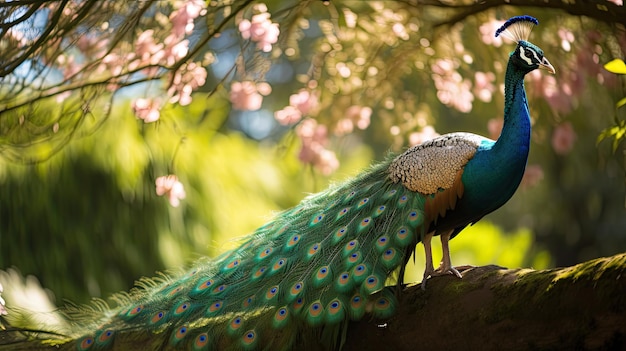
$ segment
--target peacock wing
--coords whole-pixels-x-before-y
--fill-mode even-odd
[[[455,208],[457,200],[463,196],[464,186],[462,179],[464,167],[474,156],[481,144],[489,139],[470,133],[451,133],[436,138],[410,148],[402,154],[396,157],[390,165],[390,180],[401,183],[409,190],[426,195],[425,207],[426,223],[435,223],[439,218],[444,217],[447,211]]]

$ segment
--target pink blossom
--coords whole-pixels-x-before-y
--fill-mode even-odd
[[[277,42],[280,31],[277,23],[273,23],[270,19],[271,15],[267,11],[266,5],[262,4],[257,4],[254,8],[258,13],[252,16],[251,20],[244,19],[240,22],[238,27],[243,39],[249,39],[252,41],[257,43],[257,48],[265,52],[268,52],[272,50],[272,44]]]
[[[193,21],[204,12],[206,6],[205,1],[199,0],[188,0],[183,2],[182,6],[171,13],[169,17],[173,27],[171,32],[178,38],[182,38],[185,34],[189,34],[193,31],[194,25]]]
[[[315,120],[308,118],[301,122],[296,129],[296,133],[300,138],[302,142],[302,146],[299,154],[299,158],[302,162],[311,164],[324,175],[329,175],[339,167],[339,163],[334,152],[325,148],[325,146],[328,142],[327,133],[327,128],[323,125],[319,125]]]
[[[158,65],[158,64],[171,66],[186,56],[189,50],[189,41],[183,38],[192,32],[194,27],[194,19],[201,15],[205,9],[204,1],[198,0],[183,1],[181,6],[173,11],[169,17],[172,24],[172,29],[170,34],[161,42],[157,43],[154,37],[154,30],[150,29],[141,33],[135,42],[136,53],[129,56],[138,58],[140,62],[132,61],[131,66],[150,65]],[[150,69],[147,74],[154,74],[155,69]]]
[[[149,123],[157,121],[160,117],[161,102],[160,99],[139,98],[132,101],[132,108],[137,118],[142,119],[145,123]]]
[[[230,99],[234,109],[245,111],[251,111],[260,109],[261,107],[264,95],[268,95],[271,91],[271,86],[267,83],[260,83],[256,84],[251,81],[243,81],[241,82],[234,82],[231,84]]]
[[[302,162],[311,164],[324,175],[329,175],[339,167],[339,162],[334,152],[325,148],[318,143],[314,143],[308,144],[303,142],[301,150],[299,154],[299,158]]]
[[[492,45],[499,48],[502,44],[502,36],[495,37],[495,33],[500,26],[505,22],[493,19],[488,22],[483,23],[479,28],[481,39],[484,43],[488,45]]]
[[[114,77],[119,75],[122,73],[124,65],[127,59],[115,53],[109,53],[103,57],[96,71],[98,73],[107,72],[109,75]]]
[[[525,170],[521,183],[522,188],[526,189],[534,186],[540,182],[544,177],[544,173],[542,167],[539,165],[528,165]]]
[[[474,79],[475,83],[473,91],[477,98],[482,101],[487,103],[491,101],[493,93],[496,91],[496,87],[494,84],[496,78],[494,72],[476,72]]]
[[[328,141],[327,136],[328,134],[326,126],[317,124],[317,121],[311,118],[307,118],[301,122],[296,130],[297,135],[306,143],[318,143],[322,145],[326,145]]]
[[[623,0],[606,0],[613,3],[618,6],[623,6]]]
[[[320,172],[324,175],[329,175],[336,170],[339,166],[339,162],[336,156],[335,152],[327,149],[320,149],[318,158],[316,161],[315,165]]]
[[[439,136],[440,134],[436,132],[432,126],[426,125],[428,126],[423,127],[421,131],[412,133],[409,136],[409,144],[412,146],[421,144],[424,142],[432,139]]]
[[[291,95],[289,99],[290,104],[283,109],[275,112],[274,115],[276,120],[283,125],[289,125],[297,122],[301,119],[303,115],[307,115],[317,108],[318,104],[318,99],[316,94],[306,89],[302,89],[297,93]]]
[[[369,125],[372,112],[372,108],[365,106],[353,105],[347,108],[345,115],[346,116],[338,121],[334,131],[335,135],[344,135],[352,132],[355,126],[362,130],[366,129]]]
[[[154,30],[150,29],[143,32],[136,39],[134,47],[135,51],[135,55],[140,61],[139,65],[149,64],[154,65],[159,63],[162,59],[164,55],[163,49],[164,45],[161,43],[156,44],[154,37]]]
[[[353,105],[348,108],[346,112],[346,116],[354,121],[359,129],[364,130],[369,126],[372,113],[372,109],[367,106],[363,106]]]
[[[575,95],[580,95],[587,86],[585,76],[591,77],[595,77],[600,84],[606,87],[615,87],[619,81],[616,75],[604,69],[600,62],[601,46],[607,41],[599,30],[588,30],[578,45],[579,51],[577,49],[575,66],[583,69],[571,70],[566,78],[570,81]],[[626,46],[624,40],[626,37],[622,35],[617,37],[622,47]],[[560,76],[559,81],[564,79]]]
[[[288,105],[284,109],[276,111],[274,114],[275,119],[282,125],[290,125],[296,123],[301,119],[302,115],[301,111],[294,106]]]
[[[174,64],[187,55],[188,51],[189,41],[185,39],[186,40],[181,40],[172,34],[164,39],[165,48],[163,51],[163,57],[162,62],[170,66]]]
[[[449,59],[438,59],[431,67],[433,73],[432,76],[437,92],[438,99],[444,104],[466,113],[472,111],[472,102],[474,97],[471,91],[471,81],[464,79],[456,69],[457,64],[453,61]]]
[[[528,79],[533,88],[528,90],[530,94],[543,97],[555,111],[562,113],[569,113],[573,108],[574,100],[572,97],[574,89],[566,79],[561,79],[557,82],[556,78],[551,75],[542,74],[537,69],[528,75],[529,79]]]
[[[166,176],[162,176],[157,178],[155,182],[156,186],[156,194],[159,196],[167,195],[169,201],[172,207],[178,207],[180,204],[180,200],[185,198],[186,195],[183,184],[179,181],[176,175],[170,175]]]
[[[351,119],[345,118],[340,118],[342,119],[338,120],[335,126],[334,133],[339,136],[348,134],[353,132],[354,128],[354,123]]]
[[[164,44],[160,43],[157,44],[154,38],[154,30],[150,29],[140,33],[134,45],[135,51],[128,54],[127,58],[129,70],[134,70],[140,67],[147,66],[152,66],[160,64],[165,59],[165,51],[163,50]],[[143,73],[149,76],[155,75],[158,69],[157,67],[150,67],[142,69]]]
[[[577,136],[570,122],[566,122],[559,125],[555,128],[553,133],[551,142],[553,148],[557,154],[561,155],[565,155],[569,153],[572,149],[576,140]]]
[[[192,100],[191,93],[199,87],[205,84],[207,76],[207,72],[205,68],[194,62],[189,62],[188,64],[183,64],[179,70],[174,73],[174,77],[171,81],[171,85],[168,89],[168,95],[172,97],[168,100],[172,103],[178,103],[183,106],[190,104]]]
[[[307,115],[313,111],[318,105],[318,100],[317,95],[306,89],[302,89],[297,93],[291,95],[289,99],[290,105],[298,109],[303,115]]]

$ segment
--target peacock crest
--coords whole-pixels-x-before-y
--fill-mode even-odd
[[[497,37],[501,35],[516,42],[524,41],[528,41],[531,32],[534,27],[539,24],[538,20],[530,16],[525,15],[521,16],[513,17],[508,20],[496,31],[495,36]]]

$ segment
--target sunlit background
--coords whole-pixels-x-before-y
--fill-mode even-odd
[[[607,71],[604,64],[623,57],[626,40],[623,23],[573,16],[561,9],[498,7],[465,14],[457,8],[435,8],[403,2],[323,1],[159,1],[142,10],[142,2],[102,1],[87,10],[85,2],[69,2],[58,25],[85,11],[82,23],[36,43],[59,10],[57,2],[42,3],[30,18],[0,35],[0,252],[0,269],[16,268],[24,275],[33,275],[55,295],[58,305],[67,300],[79,303],[131,288],[136,279],[192,263],[198,256],[214,256],[237,245],[237,239],[253,231],[279,211],[295,205],[305,196],[352,176],[378,159],[443,133],[465,130],[497,139],[502,124],[504,69],[512,44],[493,37],[495,29],[509,16],[527,13],[540,19],[530,40],[542,48],[558,72],[554,77],[540,71],[527,77],[526,84],[533,121],[531,156],[521,187],[508,204],[467,229],[451,242],[453,264],[545,268],[567,265],[626,251],[625,155],[622,143],[626,108],[615,106],[626,94],[624,76]],[[417,246],[415,265],[411,259],[405,282],[420,282],[425,253]],[[8,4],[0,9],[3,24],[26,15],[28,7]],[[609,11],[624,11],[621,1],[605,2]],[[434,245],[436,261],[442,256],[438,245]]]

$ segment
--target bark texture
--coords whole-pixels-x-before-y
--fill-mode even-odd
[[[597,259],[570,267],[544,270],[522,269],[507,269],[496,266],[475,267],[464,271],[462,280],[452,276],[435,277],[428,280],[427,288],[424,292],[419,285],[409,286],[401,294],[399,311],[393,318],[383,321],[365,320],[350,324],[344,350],[626,350],[626,253],[611,257]]]

